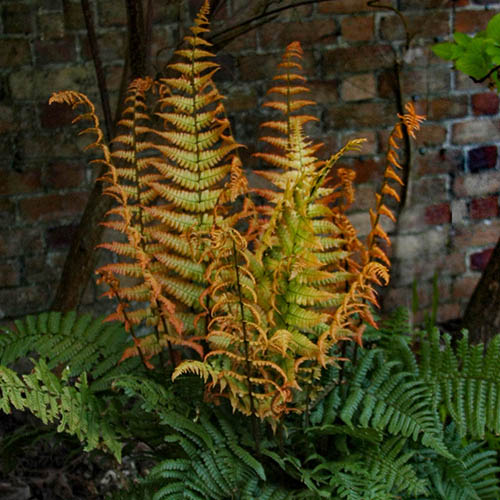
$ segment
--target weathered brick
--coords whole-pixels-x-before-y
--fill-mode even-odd
[[[73,218],[81,213],[85,207],[86,202],[88,197],[88,193],[76,192],[78,193],[58,194],[50,194],[34,198],[24,199],[19,202],[21,213],[26,220],[35,221],[46,221],[55,220],[67,217]]]
[[[373,8],[368,6],[366,0],[336,0],[332,2],[328,2],[320,3],[318,6],[320,13],[327,14],[333,13],[336,14],[347,14],[356,13],[360,12],[367,11],[373,12]]]
[[[28,286],[0,289],[0,318],[21,316],[30,313],[39,312],[47,309],[50,303],[50,299],[52,294],[49,285],[36,285],[32,286]]]
[[[479,198],[471,200],[469,207],[469,211],[471,218],[476,219],[483,219],[487,218],[496,217],[500,214],[499,207],[499,203],[498,196],[492,196],[485,198]]]
[[[45,186],[49,189],[63,189],[80,187],[83,183],[85,179],[85,168],[83,164],[75,161],[57,161],[55,162],[50,162],[47,167],[45,175]]]
[[[319,104],[331,105],[338,100],[338,82],[335,80],[331,81],[307,80],[307,85],[312,92],[307,96]]]
[[[471,93],[475,93],[482,88],[483,88],[485,92],[488,90],[486,82],[481,84],[475,82],[466,74],[459,71],[454,71],[454,80],[455,82],[454,89],[461,91],[468,91]]]
[[[408,28],[410,33],[414,39],[431,38],[439,36],[448,31],[449,27],[449,19],[450,15],[449,11],[436,11],[432,16],[421,14],[409,14],[405,15],[405,19],[408,24]],[[405,28],[399,17],[395,15],[387,15],[382,18],[380,25],[380,30],[381,38],[387,40],[404,40],[406,36],[405,32]]]
[[[415,172],[419,177],[424,175],[435,174],[442,174],[464,169],[464,159],[462,150],[458,149],[445,148],[441,148],[437,151],[426,151],[421,154],[415,155],[416,164],[415,167]]]
[[[341,96],[344,101],[357,101],[375,98],[377,94],[376,84],[377,84],[375,77],[371,72],[367,74],[356,75],[346,78],[343,82],[341,88]]]
[[[328,111],[328,119],[329,125],[335,128],[361,128],[389,126],[394,123],[394,118],[396,115],[396,110],[395,103],[390,101],[385,101],[381,102],[354,102],[341,105],[332,106]]]
[[[51,285],[54,291],[59,281],[67,252],[65,248],[63,251],[52,251],[40,255],[26,256],[24,259],[24,271],[23,276],[25,281],[29,283],[47,283]]]
[[[278,48],[282,49],[290,43],[294,41],[299,41],[305,46],[309,47],[315,44],[324,43],[332,43],[336,40],[335,25],[329,20],[310,20],[312,21],[280,23],[267,23],[259,29],[259,33],[260,47],[266,50],[270,48]]]
[[[377,137],[375,131],[371,130],[360,130],[360,131],[344,133],[341,136],[341,145],[347,144],[348,141],[361,138],[366,139],[361,145],[359,151],[352,151],[345,153],[345,157],[365,155],[372,155],[378,153],[378,144]]]
[[[471,173],[477,173],[481,171],[490,169],[495,168],[497,161],[498,155],[498,151],[496,146],[483,146],[483,147],[471,149],[468,153],[468,167]]]
[[[19,3],[17,4],[8,4],[4,5],[2,14],[3,30],[4,34],[22,34],[26,35],[32,33],[34,30],[34,25],[33,6],[25,3]]]
[[[102,61],[111,61],[125,58],[125,52],[127,44],[126,39],[126,33],[113,31],[112,32],[104,33],[98,37],[99,54]],[[92,56],[87,37],[82,40],[82,57],[86,60],[91,60]]]
[[[3,257],[13,257],[25,253],[39,253],[43,251],[43,241],[39,229],[35,228],[16,228],[14,229],[0,230],[0,254]]]
[[[21,277],[20,270],[20,265],[19,260],[16,259],[12,260],[8,260],[4,262],[0,262],[0,288],[4,287],[19,286]]]
[[[443,6],[443,0],[402,0],[399,3],[399,8],[402,10],[411,10],[418,9],[416,10],[428,9],[432,9],[439,8]]]
[[[41,65],[74,61],[76,57],[75,37],[67,36],[63,37],[63,38],[55,40],[35,40],[34,46],[36,63]]]
[[[478,222],[465,226],[459,226],[455,228],[456,233],[453,243],[456,248],[460,249],[464,249],[472,247],[478,247],[496,244],[500,231],[500,220],[484,221]]]
[[[0,103],[0,134],[14,130],[19,126],[14,118],[14,111],[12,107]]]
[[[5,38],[1,40],[0,61],[0,68],[10,68],[31,63],[31,54],[28,40],[22,39],[13,39]]]
[[[83,14],[80,2],[73,2],[68,0],[64,0],[63,5],[64,25],[66,31],[72,31],[85,30],[85,23]]]
[[[76,89],[82,92],[87,92],[95,88],[96,84],[95,73],[91,62],[84,65],[74,66],[67,66],[51,68],[43,67],[40,69],[34,70],[30,68],[12,72],[9,79],[9,83],[13,99],[22,100],[33,99],[46,100],[54,92],[59,90]]]
[[[99,26],[105,27],[109,27],[124,26],[127,24],[127,18],[125,4],[121,2],[109,2],[98,2],[98,22]]]
[[[426,223],[431,225],[440,224],[446,224],[451,222],[451,211],[449,203],[440,203],[442,204],[433,205],[426,208],[425,213],[425,219]]]
[[[485,138],[497,136],[500,130],[500,121],[491,119],[485,119],[483,120],[478,120],[455,123],[452,128],[452,143],[457,144],[478,143],[483,142]]]
[[[15,216],[16,206],[14,202],[6,198],[0,198],[0,227],[10,227],[14,226],[15,222]]]
[[[344,40],[350,42],[364,42],[372,40],[374,36],[374,16],[348,16],[341,19],[341,35]]]
[[[499,99],[498,94],[491,92],[476,94],[472,96],[472,107],[474,115],[493,115],[497,113],[499,108]]]
[[[448,237],[447,232],[436,228],[418,234],[404,235],[397,235],[394,242],[395,256],[400,259],[421,259],[421,258],[429,255],[442,253],[446,248]]]
[[[426,100],[429,94],[446,94],[450,92],[451,84],[451,75],[448,66],[438,65],[431,68],[421,69],[404,69],[401,72],[401,84],[406,95],[421,96],[426,96]],[[394,98],[396,86],[395,74],[393,69],[381,72],[379,76],[379,92],[381,97],[387,97]]]
[[[0,195],[12,195],[35,192],[41,190],[42,186],[41,181],[41,172],[39,168],[19,172],[12,170],[4,171],[0,170],[0,174],[2,179],[0,183]]]
[[[258,101],[257,96],[254,89],[247,89],[249,90],[243,89],[236,90],[232,89],[231,93],[227,97],[225,102],[225,106],[228,112],[249,111],[255,109],[258,105]]]
[[[424,123],[421,127],[417,135],[417,144],[427,147],[437,146],[441,145],[445,142],[447,134],[447,130],[445,126],[434,124],[426,124]]]
[[[38,13],[38,27],[40,34],[41,40],[58,39],[65,37],[64,22],[64,17],[62,13]]]
[[[448,197],[447,176],[440,175],[442,176],[430,176],[415,180],[411,188],[411,195],[412,199],[419,203],[446,201]]]
[[[394,63],[394,55],[390,45],[364,45],[357,47],[343,47],[325,51],[323,58],[323,66],[324,72],[327,78],[332,78],[336,76],[340,73],[350,73],[371,71],[392,66]]]
[[[453,188],[456,195],[460,197],[470,197],[481,196],[493,193],[496,193],[500,191],[500,172],[496,171],[489,172],[484,172],[474,175],[469,175],[456,177],[455,179]]]
[[[467,115],[467,106],[468,108],[467,96],[463,95],[458,96],[442,97],[433,99],[429,102],[427,119],[438,121],[444,119],[461,117]]]
[[[453,298],[458,299],[466,299],[470,297],[472,292],[475,288],[480,278],[479,276],[461,276],[456,278],[453,284],[452,290],[452,294]]]
[[[488,263],[493,252],[493,248],[489,248],[472,254],[470,256],[470,269],[474,271],[484,271]]]
[[[243,51],[255,50],[257,43],[257,39],[256,30],[251,31],[238,36],[228,43],[224,48],[224,50],[230,53],[234,54]]]
[[[277,65],[281,60],[281,56],[274,55],[274,57],[268,54],[266,55],[253,55],[243,56],[239,58],[239,68],[242,80],[250,81],[261,80],[269,81],[276,72]],[[307,76],[312,78],[314,75],[312,63],[313,59],[311,53],[305,52],[303,63],[304,71]]]
[[[443,304],[438,306],[437,317],[437,321],[442,323],[460,318],[461,318],[462,314],[462,310],[459,303],[451,303],[449,304]]]

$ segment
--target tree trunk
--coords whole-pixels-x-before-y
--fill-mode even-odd
[[[470,338],[473,343],[488,343],[496,334],[500,334],[500,239],[499,239],[483,274],[472,295],[465,312],[462,321],[462,327],[468,329]]]

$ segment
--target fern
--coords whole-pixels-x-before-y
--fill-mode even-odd
[[[126,339],[122,325],[117,323],[107,324],[103,323],[102,318],[93,319],[89,314],[79,315],[75,312],[62,313],[58,312],[49,312],[34,316],[28,316],[15,322],[16,330],[7,330],[0,333],[0,365],[8,365],[18,359],[34,354],[46,359],[49,371],[63,366],[69,377],[79,376],[84,372],[90,374],[89,387],[93,392],[109,389],[112,379],[120,373],[137,372],[140,364],[137,359],[129,360],[119,364],[123,351],[131,345]]]
[[[72,383],[69,377],[69,368],[63,371],[60,379],[51,372],[45,360],[41,359],[33,363],[32,373],[20,377],[12,370],[4,366],[0,366],[0,408],[6,413],[10,413],[11,406],[19,410],[28,409],[45,424],[55,422],[59,423],[56,430],[74,435],[85,444],[85,450],[89,451],[96,448],[102,448],[110,451],[120,461],[122,445],[120,441],[120,435],[115,426],[113,420],[109,421],[102,415],[106,412],[105,403],[97,398],[91,391],[88,384],[86,374],[82,373],[78,380]]]

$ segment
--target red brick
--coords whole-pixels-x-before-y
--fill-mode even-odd
[[[404,69],[401,73],[401,77],[402,87],[407,95],[423,96],[427,99],[427,94],[449,94],[451,87],[451,74],[448,66],[440,65],[432,68],[432,71],[418,69]],[[393,69],[382,71],[379,76],[379,93],[381,97],[394,98],[395,93],[396,83]]]
[[[343,18],[341,22],[341,34],[343,39],[349,42],[364,42],[372,40],[374,36],[374,16],[349,16]]]
[[[465,116],[467,113],[468,102],[467,101],[467,96],[462,95],[456,96],[444,97],[433,99],[429,102],[428,113],[427,119],[432,120],[437,120],[437,121],[448,118],[455,118]]]
[[[436,205],[430,206],[425,209],[425,220],[427,224],[445,224],[451,222],[451,211],[449,203],[443,203]]]
[[[456,12],[455,21],[455,30],[458,31],[468,33],[475,33],[485,29],[489,21],[499,10],[495,9],[490,9],[486,10],[464,10]]]
[[[487,198],[483,198],[475,199],[470,202],[469,211],[471,218],[476,219],[483,219],[487,218],[496,217],[500,214],[498,200],[498,196],[491,196]]]
[[[389,67],[394,64],[394,53],[389,45],[364,45],[356,47],[343,47],[325,51],[323,59],[323,65],[325,73],[328,78],[337,76],[340,73],[346,72],[350,73],[371,71]]]
[[[309,80],[306,84],[311,91],[308,95],[308,99],[311,99],[320,104],[331,105],[338,100],[338,81],[329,81]]]
[[[485,269],[493,252],[493,248],[490,248],[470,255],[470,266],[471,270],[482,271]]]
[[[74,61],[76,57],[75,38],[66,35],[64,38],[53,40],[35,40],[34,45],[36,62],[43,65],[48,64]]]
[[[19,202],[21,213],[27,220],[36,221],[42,221],[57,220],[60,218],[71,217],[73,218],[78,215],[84,210],[88,195],[87,193],[78,192],[76,193],[70,193],[62,195],[58,194],[47,195],[35,198],[25,199]]]
[[[368,6],[366,0],[336,0],[328,2],[320,3],[318,6],[320,13],[328,14],[332,13],[339,14],[348,14],[366,11],[374,12],[375,10],[371,7]]]
[[[434,9],[439,8],[443,6],[443,0],[401,0],[401,2],[398,2],[398,6],[402,11],[407,10],[411,10],[418,9],[416,10],[429,9]]]
[[[76,114],[69,105],[60,103],[53,103],[49,105],[47,102],[40,105],[40,116],[41,126],[44,128],[57,128],[67,126],[71,124],[76,115]]]
[[[472,105],[473,111],[475,115],[493,115],[497,113],[499,108],[499,98],[497,94],[493,92],[485,92],[487,93],[476,94],[472,96]]]
[[[456,278],[453,284],[453,289],[452,294],[453,298],[458,299],[468,298],[470,297],[478,282],[479,282],[480,276],[461,276]]]
[[[311,21],[282,23],[268,23],[259,29],[260,47],[266,50],[269,48],[283,48],[293,41],[298,41],[302,43],[304,47],[320,43],[331,43],[336,40],[335,29],[335,25],[329,20],[315,20]]]
[[[412,14],[406,14],[405,19],[408,24],[409,31],[414,39],[433,38],[448,32],[449,28],[449,11],[436,11],[432,15]],[[405,32],[405,28],[400,18],[395,15],[387,15],[381,19],[380,30],[382,39],[391,40],[404,40],[406,36]]]
[[[60,189],[80,187],[85,179],[85,168],[83,164],[75,162],[70,162],[67,161],[63,162],[52,162],[47,167],[47,171],[45,175],[45,185],[50,189]]]
[[[468,153],[468,165],[469,169],[472,173],[476,173],[481,171],[495,168],[497,161],[498,151],[496,146],[481,146],[483,147],[471,149]]]
[[[0,254],[4,257],[11,257],[23,254],[24,253],[39,253],[44,250],[43,243],[40,231],[34,228],[29,229],[25,228],[17,228],[13,229],[0,231]]]
[[[345,78],[342,84],[341,91],[342,99],[346,102],[372,99],[377,97],[376,80],[372,73],[362,74],[355,75]]]

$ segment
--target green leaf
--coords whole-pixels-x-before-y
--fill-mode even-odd
[[[500,14],[496,14],[496,15],[492,17],[488,23],[487,27],[486,32],[487,37],[492,39],[498,42],[500,42]]]
[[[466,34],[459,32],[455,32],[453,36],[456,43],[461,46],[466,47],[471,43],[472,39],[471,37]]]
[[[432,46],[432,51],[439,57],[446,60],[450,60],[454,59],[454,50],[455,44],[448,42],[442,42],[444,43],[439,43]]]
[[[474,53],[467,53],[456,60],[456,68],[466,74],[474,78],[479,79],[483,78],[487,74],[490,69],[484,58]]]

